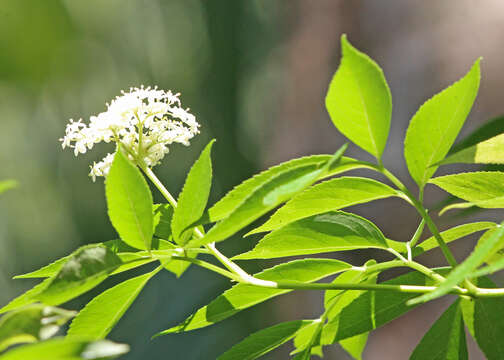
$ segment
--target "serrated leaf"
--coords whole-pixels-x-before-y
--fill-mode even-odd
[[[7,180],[0,181],[0,194],[6,191],[14,188],[18,186],[18,183],[14,180],[9,180],[11,179]]]
[[[132,259],[133,255],[130,254],[135,253],[137,258],[147,255],[148,253],[140,251],[131,247],[119,239],[115,239],[100,243],[87,245],[80,247],[72,253],[53,262],[37,270],[25,274],[14,276],[14,279],[33,278],[42,278],[51,277],[57,274],[63,265],[74,255],[86,248],[97,246],[101,244],[120,257],[125,262]],[[123,264],[112,273],[115,274],[140,266],[156,259],[145,259],[145,262],[137,261]],[[161,239],[154,239],[152,248],[156,250],[166,250],[173,249],[176,247],[169,242]]]
[[[59,338],[54,339],[18,347],[8,352],[0,357],[1,360],[76,360],[80,359],[91,360],[104,360],[113,359],[128,352],[130,347],[125,344],[120,344],[105,340],[93,342],[83,340]]]
[[[504,134],[501,134],[472,146],[464,149],[448,157],[438,164],[441,165],[456,163],[483,164],[504,164]]]
[[[78,252],[69,259],[54,278],[50,278],[51,280],[40,294],[36,295],[36,299],[48,305],[58,305],[78,296],[96,286],[104,280],[116,269],[123,263],[118,256],[106,247],[102,245],[87,247]]]
[[[256,359],[278,347],[294,337],[299,330],[314,322],[310,320],[297,320],[282,323],[259,331],[249,336],[217,358],[220,360],[251,360]]]
[[[69,328],[67,336],[71,338],[85,338],[91,340],[99,340],[104,339],[128,309],[150,279],[156,273],[152,272],[125,281],[103,292],[88,303],[79,313],[72,322]]]
[[[346,35],[341,37],[342,57],[341,63],[330,84],[326,99],[326,107],[335,126],[346,136],[356,144],[379,159],[385,147],[390,126],[392,103],[390,91],[381,68],[368,56],[354,48],[347,40]]]
[[[242,284],[239,284],[234,286],[215,299],[208,305],[201,308],[179,325],[159,333],[155,336],[172,333],[188,331],[208,326],[223,320],[237,313],[242,310],[272,298],[293,291],[288,289],[284,289],[266,288]],[[306,282],[312,282],[343,271],[352,266],[341,261],[329,259],[303,259],[285,263],[263,271],[254,276],[260,279],[272,281],[276,281],[288,279],[293,281]]]
[[[478,59],[467,74],[460,80],[436,95],[424,103],[413,117],[410,122],[406,135],[404,153],[409,172],[421,189],[438,169],[436,164],[443,160],[454,142],[472,107],[478,91],[480,79],[480,60]]]
[[[468,356],[465,336],[464,325],[462,318],[462,313],[459,304],[461,300],[457,300],[443,313],[423,337],[411,355],[410,360],[467,360]]]
[[[504,208],[504,172],[468,172],[438,177],[430,180],[430,182],[440,187],[451,194],[482,208]]]
[[[440,233],[442,237],[447,244],[477,232],[494,228],[498,225],[492,222],[484,222],[477,222],[464,224],[453,227]],[[438,243],[434,236],[431,236],[419,244],[416,245],[412,250],[412,256],[415,257],[420,255],[426,252],[439,247]],[[403,254],[407,254],[406,242],[400,242],[387,239],[387,243],[389,247]]]
[[[504,358],[504,344],[502,340],[504,336],[504,324],[499,317],[504,313],[504,299],[501,297],[492,298],[462,299],[461,304],[464,321],[469,331],[485,355],[488,360],[500,360]],[[496,286],[490,279],[483,277],[478,280],[478,286],[486,288],[495,288]]]
[[[361,334],[368,332],[381,326],[389,322],[414,308],[406,304],[408,300],[412,299],[417,294],[380,291],[366,291],[346,306],[342,308],[338,315],[328,322],[326,327],[332,331],[322,333],[322,343],[329,344]],[[382,284],[432,286],[433,282],[422,274],[415,272],[411,272],[406,274],[384,282]]]
[[[12,300],[6,305],[0,309],[0,314],[20,308],[24,306],[32,304],[37,301],[36,296],[42,292],[48,285],[52,280],[52,278],[47,278],[27,291]]]
[[[313,186],[300,193],[287,202],[283,207],[276,211],[266,223],[250,232],[250,234],[274,230],[295,221],[309,216],[337,210],[354,205],[398,195],[397,191],[382,183],[372,179],[355,177],[339,177],[341,178],[332,179]]]
[[[211,152],[212,146],[215,140],[211,140],[205,148],[198,159],[193,165],[186,178],[184,186],[179,196],[177,208],[174,211],[171,225],[174,238],[177,243],[184,245],[187,240],[182,239],[181,237],[184,230],[199,219],[203,214],[207,204],[212,181],[212,173]]]
[[[112,224],[123,241],[132,247],[143,250],[150,250],[153,232],[153,206],[152,195],[146,181],[138,168],[129,161],[120,149],[117,150],[106,181],[106,194],[108,209],[108,214]]]
[[[234,257],[233,259],[263,259],[321,253],[368,248],[378,248],[387,249],[388,245],[383,234],[373,223],[357,215],[340,211],[316,215],[305,219],[298,220],[268,234],[259,242],[253,250]]]
[[[343,145],[333,156],[333,157],[324,163],[308,165],[301,167],[297,167],[282,173],[272,178],[254,191],[224,219],[213,226],[207,234],[201,239],[194,239],[189,242],[189,246],[196,247],[210,243],[224,240],[233,235],[247,225],[304,189],[328,173],[330,166],[338,162],[343,154],[347,146]]]
[[[59,329],[63,325],[71,318],[75,315],[75,312],[44,305],[40,304],[34,304],[9,313],[4,316],[0,319],[0,352],[13,345],[23,343],[29,343],[47,339],[55,334]]]
[[[446,294],[455,286],[467,278],[470,278],[475,269],[482,264],[491,252],[502,239],[504,235],[504,227],[501,223],[496,230],[483,242],[482,241],[463,262],[453,269],[443,282],[433,291],[425,294],[409,301],[411,305],[432,300]]]
[[[262,172],[243,182],[228,193],[220,200],[208,210],[207,218],[207,222],[215,222],[223,219],[230,215],[250,194],[258,190],[274,178],[284,173],[300,167],[311,166],[318,167],[328,162],[333,157],[330,155],[313,155],[288,161],[272,167]],[[346,157],[342,157],[339,163],[333,165],[328,171],[327,177],[329,176],[353,169],[369,167],[369,164]]]

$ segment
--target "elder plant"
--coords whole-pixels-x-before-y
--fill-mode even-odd
[[[332,155],[314,155],[291,160],[264,171],[238,185],[212,206],[208,207],[212,178],[211,152],[214,140],[206,146],[190,170],[177,200],[156,176],[153,168],[159,164],[173,143],[189,144],[189,140],[199,132],[199,125],[189,110],[182,107],[178,94],[153,88],[134,88],[111,101],[105,112],[90,118],[89,124],[71,120],[61,141],[63,146],[73,148],[75,155],[86,152],[99,142],[113,143],[114,150],[101,161],[91,166],[90,177],[104,176],[109,219],[119,235],[118,239],[84,246],[69,255],[33,272],[15,278],[43,278],[39,284],[0,309],[5,314],[0,321],[0,359],[55,359],[55,352],[69,349],[56,359],[108,358],[121,355],[128,347],[104,340],[150,279],[161,271],[169,271],[180,277],[190,265],[199,266],[230,279],[230,288],[171,328],[159,331],[155,336],[191,331],[212,325],[269,299],[297,290],[319,290],[324,302],[324,312],[317,319],[295,319],[272,326],[252,334],[220,356],[219,360],[256,359],[293,339],[292,359],[301,360],[323,355],[324,347],[338,343],[355,359],[361,359],[369,332],[426,302],[451,294],[452,303],[425,334],[411,355],[411,359],[468,359],[465,331],[470,333],[488,359],[502,359],[504,330],[504,288],[497,287],[487,276],[504,269],[504,226],[490,221],[465,223],[440,232],[423,203],[424,189],[429,183],[439,187],[460,200],[449,204],[443,211],[458,208],[504,208],[504,171],[480,171],[433,177],[440,166],[453,163],[504,164],[504,134],[499,135],[503,120],[498,119],[480,129],[451,149],[476,99],[480,80],[480,59],[476,61],[465,76],[424,103],[410,121],[404,144],[404,154],[409,172],[418,189],[409,189],[381,163],[391,123],[392,103],[390,91],[382,71],[374,61],[353,47],[343,35],[341,63],[330,84],[326,99],[327,110],[336,128],[352,142],[375,157],[376,161],[368,162],[344,156],[346,143]],[[419,213],[419,226],[409,239],[390,240],[370,220],[341,210],[349,206],[392,197],[400,198]],[[111,276],[151,263],[158,264],[154,270],[121,282],[98,295],[77,313],[56,307],[84,293]],[[216,244],[232,237],[275,208],[273,214],[258,227],[243,235],[265,234],[252,250],[230,257],[220,252]],[[391,260],[379,262],[371,258],[361,265],[313,255],[368,248],[389,252]],[[482,235],[470,255],[460,263],[456,260],[447,244],[478,232]],[[291,257],[299,257],[255,274],[248,273],[238,264],[243,261]],[[442,251],[447,263],[431,269],[415,260],[418,255],[437,248]],[[362,168],[381,174],[381,181],[363,177],[339,176],[345,172]],[[386,281],[381,280],[380,273],[397,268],[408,269],[406,273]],[[153,204],[149,182],[164,196],[166,203]],[[72,320],[66,334],[49,339],[63,323]],[[425,226],[433,236],[421,241]],[[11,350],[12,344],[34,342]],[[319,281],[332,276],[330,283]]]

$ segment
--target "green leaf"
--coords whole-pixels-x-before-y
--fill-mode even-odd
[[[342,308],[338,315],[328,322],[322,334],[322,344],[329,344],[349,338],[359,334],[365,333],[377,328],[389,322],[414,308],[406,304],[408,300],[412,299],[417,294],[380,291],[366,291],[360,295],[346,306]],[[382,284],[431,286],[434,282],[417,272],[411,272],[388,281],[382,282]]]
[[[339,342],[343,349],[351,355],[354,359],[358,360],[362,360],[362,354],[364,350],[367,343],[369,333],[364,333],[345,339],[344,339]]]
[[[172,232],[171,223],[174,211],[170,204],[155,204],[153,208],[153,217],[154,231],[154,235],[162,239],[171,240],[172,236]]]
[[[462,318],[462,313],[459,304],[461,300],[457,300],[445,311],[424,336],[411,355],[410,360],[467,360],[468,356],[465,336],[464,325]]]
[[[330,84],[326,99],[326,107],[333,122],[338,130],[359,146],[379,159],[385,147],[390,126],[392,107],[391,94],[382,70],[371,58],[354,48],[347,40],[346,35],[341,37],[342,57],[341,63]]]
[[[455,286],[467,278],[469,278],[477,267],[482,264],[504,235],[504,223],[499,225],[497,229],[483,242],[481,242],[465,260],[450,272],[450,273],[443,283],[440,284],[434,291],[430,292],[411,300],[409,303],[411,305],[435,299],[446,294]]]
[[[48,305],[58,305],[72,299],[93,288],[104,280],[116,269],[122,264],[121,259],[114,253],[106,247],[102,245],[87,247],[78,252],[74,255],[66,262],[58,273],[48,284],[40,294],[36,295],[36,299]]]
[[[153,206],[152,195],[146,182],[139,169],[129,161],[119,148],[118,149],[106,180],[106,194],[108,209],[108,213],[112,224],[123,241],[134,248],[145,250],[151,249],[151,243],[153,232]]]
[[[142,265],[155,260],[156,259],[146,259],[143,261],[126,262],[136,257],[137,259],[148,254],[148,252],[143,252],[131,247],[119,239],[114,240],[110,240],[102,243],[92,244],[80,247],[69,255],[59,259],[37,270],[25,274],[14,276],[14,279],[33,278],[42,278],[51,277],[57,274],[63,265],[74,255],[86,248],[97,246],[101,244],[107,247],[111,251],[119,256],[124,263],[115,270],[112,274],[117,274]],[[176,247],[169,242],[161,239],[154,239],[152,248],[156,250],[168,250],[173,249]],[[132,255],[133,252],[137,255]]]
[[[91,360],[102,360],[113,359],[128,352],[130,347],[124,344],[120,344],[105,340],[94,342],[74,339],[56,338],[50,340],[18,347],[0,356],[0,360],[76,360],[80,359]]]
[[[504,134],[501,134],[472,146],[464,149],[448,157],[439,163],[439,165],[458,163],[491,164],[504,164]]]
[[[322,358],[322,348],[320,344],[320,331],[321,323],[320,319],[312,320],[312,323],[299,330],[294,339],[294,345],[296,349],[289,354],[292,355],[299,354],[293,359],[310,359],[311,355],[319,354]]]
[[[155,272],[151,272],[125,281],[103,292],[87,304],[79,313],[72,322],[68,331],[68,337],[77,337],[93,340],[99,340],[104,339],[121,318],[136,298]]]
[[[308,320],[297,320],[295,321],[285,322],[259,331],[249,336],[217,358],[220,360],[251,360],[256,359],[265,354],[278,347],[294,337],[298,331],[312,323],[314,321]]]
[[[468,172],[438,177],[430,180],[430,182],[440,187],[451,194],[482,208],[504,208],[504,172]]]
[[[289,171],[286,171],[272,178],[254,191],[224,219],[213,226],[207,234],[201,239],[196,239],[189,242],[190,246],[196,247],[210,243],[224,240],[233,235],[247,225],[304,189],[328,173],[330,166],[340,160],[346,148],[345,144],[334,154],[332,158],[324,163],[308,165],[301,167],[296,167]]]
[[[253,193],[260,189],[275,178],[287,172],[289,172],[297,168],[302,168],[307,166],[311,166],[315,168],[320,167],[327,163],[333,157],[330,155],[314,155],[291,160],[270,168],[262,172],[243,182],[228,193],[220,200],[208,210],[207,218],[207,222],[215,222],[223,219],[227,217]],[[346,157],[342,157],[339,163],[332,165],[325,176],[329,176],[353,169],[370,167],[369,164]]]
[[[410,174],[422,189],[438,168],[437,163],[444,159],[463,125],[471,109],[479,88],[480,76],[480,60],[478,59],[466,76],[424,103],[413,117],[408,128],[406,136],[404,154]]]
[[[481,231],[495,228],[498,224],[491,222],[475,222],[460,225],[441,232],[442,237],[447,244],[474,233]],[[412,250],[412,256],[415,257],[420,255],[426,252],[439,247],[438,242],[433,235],[416,246]],[[406,242],[400,242],[387,239],[388,246],[400,253],[407,254]]]
[[[339,323],[336,319],[344,309],[360,296],[366,293],[362,291],[327,290],[324,295],[324,305],[326,309],[328,322],[322,329],[321,343],[324,345],[329,345],[333,343],[337,333]],[[341,346],[354,358],[360,360],[362,357],[362,353],[366,345],[368,336],[368,331],[339,341]],[[359,283],[376,284],[378,273],[368,274],[362,271],[350,270],[340,275],[332,282],[333,284],[344,283]],[[376,261],[371,260],[364,266],[376,264]]]
[[[371,179],[355,177],[341,177],[323,182],[307,189],[294,197],[278,210],[271,217],[266,223],[250,232],[250,234],[274,230],[279,228],[292,222],[309,216],[341,209],[350,206],[393,196],[398,196],[397,191],[382,183]]]
[[[341,211],[337,211],[313,216],[296,221],[266,235],[256,246],[253,250],[234,257],[233,259],[262,259],[311,254],[367,248],[378,248],[387,249],[388,245],[383,234],[373,223],[357,215]]]
[[[52,280],[52,278],[48,278],[43,281],[27,291],[9,302],[9,303],[0,309],[0,314],[20,308],[24,306],[29,305],[37,301],[36,296],[42,292],[48,285]]]
[[[14,180],[2,180],[4,181],[0,181],[0,194],[10,189],[12,189],[18,186],[18,183]]]
[[[504,344],[502,340],[504,336],[504,324],[501,320],[501,316],[504,312],[504,300],[501,296],[494,298],[480,298],[474,299],[464,298],[461,302],[461,306],[465,323],[469,331],[485,355],[488,360],[500,360],[504,358]],[[478,281],[478,286],[486,288],[496,288],[495,284],[488,278],[480,278]]]
[[[479,127],[468,135],[463,139],[455,144],[450,150],[449,155],[452,155],[465,149],[484,141],[489,139],[497,135],[504,133],[504,116],[500,116],[490,120]]]
[[[7,347],[17,344],[35,342],[40,340],[44,340],[52,336],[58,331],[60,326],[64,325],[67,321],[75,315],[75,312],[44,305],[40,304],[36,304],[8,313],[0,319],[0,352],[4,351]]]
[[[171,225],[174,238],[177,243],[183,245],[188,240],[181,238],[182,234],[190,225],[198,220],[203,214],[208,201],[212,180],[211,150],[215,140],[211,140],[205,148],[198,159],[194,164],[188,174],[183,188],[178,199],[178,205],[174,212]]]
[[[239,284],[234,286],[215,299],[208,305],[201,308],[179,325],[159,333],[155,336],[171,333],[183,332],[205,327],[223,320],[237,313],[242,310],[272,298],[293,291],[288,289],[284,289],[266,288],[242,284]],[[287,279],[300,282],[312,282],[343,271],[344,271],[352,266],[341,261],[329,259],[303,259],[281,264],[257,274],[255,277],[260,279],[272,281],[278,281]]]

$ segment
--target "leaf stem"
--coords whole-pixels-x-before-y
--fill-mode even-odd
[[[425,221],[426,224],[434,236],[437,242],[450,266],[455,267],[457,264],[457,262],[450,250],[446,244],[435,224],[425,208],[424,208],[422,204],[406,187],[399,179],[388,170],[382,166],[376,166],[376,169],[389,179],[410,201],[411,203]]]
[[[237,275],[243,278],[247,279],[252,278],[249,274],[223,254],[217,250],[214,243],[211,243],[204,246],[210,253],[216,257],[218,261],[222,263],[228,270]],[[177,207],[177,202],[175,199],[162,183],[151,169],[143,164],[139,164],[141,168],[147,176],[166,199],[174,209]],[[194,228],[194,234],[199,238],[203,238],[204,234],[197,228]]]

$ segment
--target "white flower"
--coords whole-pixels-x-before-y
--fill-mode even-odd
[[[175,142],[189,145],[189,140],[199,133],[199,125],[194,116],[186,109],[182,108],[179,98],[180,94],[149,87],[131,88],[129,92],[121,91],[122,95],[115,98],[107,106],[107,110],[95,116],[91,116],[88,125],[82,123],[82,119],[75,121],[71,119],[66,127],[65,136],[60,139],[63,148],[68,147],[73,148],[76,156],[93,148],[94,144],[101,142],[118,142],[124,147],[131,160],[149,167],[157,165],[169,151],[168,146]],[[90,175],[95,182],[96,176],[107,176],[115,154],[109,154],[101,161],[92,163]]]

